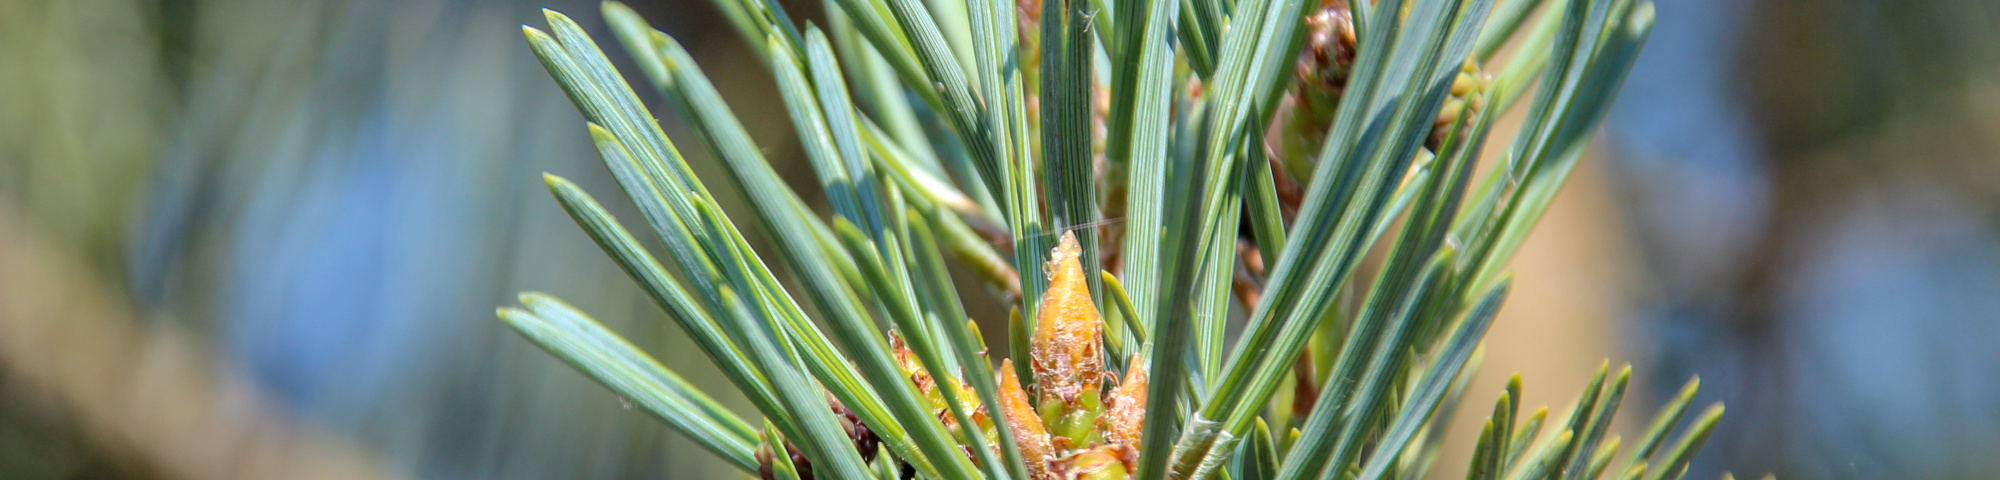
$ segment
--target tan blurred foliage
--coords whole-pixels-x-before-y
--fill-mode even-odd
[[[83,256],[97,273],[116,274],[122,267],[124,235],[135,200],[143,191],[147,170],[163,136],[169,93],[159,62],[159,35],[146,20],[151,2],[123,0],[40,1],[14,0],[0,2],[0,75],[0,196],[18,205],[24,215],[66,251]]]
[[[388,472],[351,445],[291,424],[210,354],[203,342],[169,322],[142,322],[124,292],[127,238],[177,98],[163,63],[163,36],[153,18],[166,4],[125,0],[0,1],[0,451],[0,478],[62,478],[78,475],[177,478],[376,478]]]
[[[95,448],[102,449],[132,470],[119,475],[196,479],[345,479],[390,478],[388,469],[346,441],[291,424],[249,385],[210,356],[202,341],[168,322],[139,322],[128,302],[78,263],[21,227],[18,217],[0,211],[0,273],[0,377],[54,401]],[[25,466],[0,466],[0,474]],[[42,471],[59,476],[59,469]]]

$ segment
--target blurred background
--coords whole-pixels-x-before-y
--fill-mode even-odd
[[[541,23],[540,6],[569,12],[605,38],[595,2],[572,0],[0,0],[0,478],[729,478],[722,463],[506,330],[491,313],[519,290],[549,291],[576,303],[724,401],[742,406],[717,373],[545,195],[537,173],[556,172],[598,192],[614,188],[591,151],[577,114],[524,47],[517,25]],[[1479,398],[1516,370],[1528,380],[1527,404],[1567,402],[1603,358],[1635,365],[1639,395],[1622,420],[1635,424],[1692,374],[1703,377],[1702,403],[1725,400],[1730,410],[1690,478],[1776,473],[1785,478],[1981,479],[2000,472],[2000,253],[2000,4],[1985,0],[1657,0],[1658,25],[1596,146],[1516,261],[1518,289],[1490,338]],[[704,0],[632,1],[633,7],[688,46],[774,161],[802,161],[766,72]],[[820,18],[819,2],[783,1],[795,17]],[[811,199],[810,171],[779,167]],[[696,169],[719,173],[701,148],[686,144]],[[694,138],[671,114],[660,113],[671,137]],[[1470,443],[1462,427],[1448,443]]]

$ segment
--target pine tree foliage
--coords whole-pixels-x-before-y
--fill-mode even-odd
[[[768,479],[1170,479],[1421,478],[1428,474],[1479,362],[1481,341],[1509,290],[1504,266],[1574,167],[1649,32],[1654,8],[1645,0],[1094,0],[827,0],[828,25],[799,24],[771,0],[714,0],[769,69],[832,215],[824,218],[781,179],[686,50],[619,3],[605,3],[602,16],[667,110],[688,122],[752,208],[748,219],[730,219],[598,44],[567,16],[549,11],[547,30],[524,26],[528,44],[581,113],[602,159],[642,218],[630,224],[615,219],[588,193],[556,175],[545,178],[557,201],[702,350],[762,418],[730,410],[577,309],[545,294],[529,293],[497,313],[508,326],[748,474]],[[1630,371],[1602,369],[1565,413],[1522,412],[1519,377],[1498,395],[1475,444],[1468,479],[1678,479],[1721,415],[1719,404],[1686,419],[1696,388],[1692,380],[1627,451],[1608,427],[1624,399]],[[1007,313],[966,311],[963,295],[994,295],[1015,309]],[[1527,111],[1518,131],[1494,132],[1495,117],[1514,108]],[[989,287],[974,293],[953,288],[954,263]],[[988,343],[974,322],[1008,322],[1008,339]],[[752,250],[744,228],[758,228],[773,240],[769,251]],[[628,227],[644,226],[663,246],[650,251]],[[1488,139],[1507,139],[1498,156],[1482,159]],[[1360,265],[1371,250],[1384,253],[1379,267]]]

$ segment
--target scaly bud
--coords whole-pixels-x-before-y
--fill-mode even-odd
[[[1115,447],[1100,445],[1095,447],[1077,452],[1065,458],[1060,462],[1062,471],[1059,478],[1066,480],[1124,480],[1129,478],[1129,470]]]
[[[1305,36],[1284,101],[1280,103],[1266,132],[1265,143],[1268,152],[1280,162],[1297,183],[1304,184],[1310,182],[1315,164],[1353,71],[1354,62],[1359,50],[1349,2],[1342,0],[1322,0],[1318,9],[1305,17]],[[1462,65],[1432,130],[1425,140],[1425,146],[1435,152],[1451,132],[1452,125],[1460,119],[1478,115],[1485,106],[1485,92],[1490,86],[1490,75],[1483,72],[1477,62],[1469,58]]]
[[[878,451],[880,439],[873,431],[859,421],[858,416],[828,393],[827,401],[842,429],[853,443],[865,462],[872,462]],[[776,450],[771,438],[775,433],[767,421],[767,431],[754,451],[754,458],[758,464],[758,475],[761,480],[775,480],[777,476],[775,468]],[[811,464],[795,444],[780,436],[787,457],[801,480],[814,480]]]
[[[1305,18],[1306,37],[1293,67],[1293,78],[1285,100],[1274,115],[1274,126],[1268,131],[1277,138],[1266,137],[1266,145],[1271,147],[1276,158],[1281,159],[1286,171],[1301,184],[1309,181],[1313,166],[1349,80],[1358,50],[1350,9],[1345,1],[1321,1],[1319,8]]]
[[[911,379],[919,392],[927,396],[932,396],[936,394],[935,381],[922,366],[914,352],[910,349],[897,331],[891,330],[889,333],[890,347],[893,355],[898,364]]]
[[[1019,448],[1032,480],[1052,480],[1056,478],[1050,470],[1049,464],[1054,454],[1049,434],[1036,413],[1013,370],[1011,359],[1006,359],[996,372],[999,388],[999,394],[1006,426],[1012,434]]]
[[[898,364],[910,377],[913,383],[924,397],[933,413],[946,428],[956,432],[960,426],[956,415],[949,410],[950,406],[941,389],[949,389],[967,410],[978,428],[983,431],[991,428],[991,421],[983,411],[979,409],[976,392],[956,378],[950,376],[934,377],[922,365],[913,351],[909,349],[899,332],[892,330],[889,334],[892,352]]]
[[[1039,305],[1036,328],[1031,343],[1032,364],[1040,399],[1044,403],[1055,399],[1073,408],[1084,394],[1099,390],[1103,370],[1100,333],[1102,321],[1090,295],[1079,260],[1080,247],[1072,233],[1067,232],[1062,235],[1059,245],[1051,252],[1047,265],[1049,286]]]
[[[776,467],[776,447],[772,443],[770,435],[766,434],[754,452],[754,457],[758,464],[758,475],[761,480],[774,480],[778,478]],[[782,446],[786,453],[786,457],[800,480],[815,480],[810,463],[796,445],[785,439]]]
[[[1101,387],[1103,372],[1101,328],[1102,320],[1091,298],[1079,260],[1080,248],[1073,234],[1065,232],[1047,263],[1049,286],[1040,303],[1035,332],[1031,341],[1032,370],[1036,377],[1037,409],[1056,437],[1060,448],[1082,447],[1090,442],[1096,417],[1102,412]]]
[[[1426,147],[1434,151],[1439,150],[1445,139],[1453,134],[1452,127],[1462,118],[1470,118],[1480,115],[1485,105],[1485,95],[1491,84],[1491,75],[1481,71],[1479,64],[1474,59],[1468,58],[1461,65],[1447,99],[1434,123],[1432,132],[1426,139]],[[1465,128],[1456,133],[1463,135],[1470,133],[1471,122],[1468,121]]]
[[[1136,469],[1136,457],[1142,436],[1147,397],[1148,377],[1147,366],[1138,355],[1133,355],[1121,384],[1113,389],[1106,400],[1106,413],[1098,419],[1106,443],[1121,451],[1121,457],[1127,469]]]
[[[829,394],[827,400],[840,425],[862,457],[865,462],[872,462],[877,455],[880,442],[879,436],[868,427],[860,421],[857,414]]]

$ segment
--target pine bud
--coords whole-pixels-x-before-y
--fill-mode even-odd
[[[872,462],[877,455],[880,439],[873,431],[861,423],[857,415],[828,393],[827,400],[830,408],[843,430],[853,443],[865,462]],[[764,480],[775,480],[777,476],[774,466],[776,450],[767,434],[759,443],[754,451],[754,458],[758,465],[758,476]],[[814,480],[812,468],[808,460],[794,443],[786,439],[782,443],[791,464],[801,480]]]
[[[1481,114],[1485,105],[1486,91],[1490,88],[1491,76],[1481,70],[1479,64],[1474,60],[1469,58],[1463,62],[1450,91],[1450,96],[1442,107],[1425,145],[1433,151],[1440,149],[1444,141],[1454,133],[1450,130],[1462,118],[1473,118]],[[1470,133],[1471,122],[1467,120],[1466,127],[1456,134],[1463,135]]]
[[[776,461],[776,450],[767,435],[759,444],[753,455],[758,464],[758,472],[760,480],[777,480],[777,475],[774,462]],[[783,447],[789,460],[800,480],[814,480],[811,466],[809,461],[796,445],[787,440],[783,442]]]
[[[865,462],[872,462],[877,455],[881,441],[878,435],[860,421],[857,414],[829,394],[828,399],[830,407],[843,430],[848,436]]]
[[[1041,301],[1031,345],[1032,365],[1038,391],[1037,408],[1056,436],[1064,438],[1072,446],[1081,446],[1087,442],[1097,415],[1102,412],[1101,385],[1104,372],[1101,348],[1102,321],[1090,295],[1079,260],[1080,248],[1073,234],[1065,232],[1047,263],[1049,286]]]
[[[1278,126],[1270,131],[1279,137],[1274,142],[1267,137],[1267,145],[1275,144],[1275,153],[1291,175],[1302,183],[1310,179],[1312,168],[1349,80],[1358,49],[1350,11],[1346,3],[1339,1],[1326,1],[1305,20],[1306,37],[1294,66],[1293,79],[1286,101],[1280,105],[1274,119]]]
[[[1017,377],[1011,373],[1014,367],[1009,358],[1003,361],[996,373],[1002,410],[1006,425],[1017,443],[1032,480],[1052,480],[1056,478],[1048,467],[1054,453],[1049,434],[1032,406]]]
[[[1062,473],[1059,478],[1067,480],[1124,480],[1129,478],[1129,470],[1116,448],[1110,446],[1100,445],[1090,449],[1079,451],[1063,459],[1061,463]]]
[[[1318,10],[1308,15],[1305,21],[1306,37],[1294,66],[1294,76],[1286,98],[1274,113],[1273,124],[1267,132],[1266,145],[1294,179],[1302,184],[1310,181],[1313,168],[1351,76],[1359,49],[1351,11],[1347,2],[1340,0],[1324,0]],[[1479,115],[1485,105],[1485,91],[1490,88],[1490,75],[1483,72],[1475,60],[1467,59],[1462,65],[1431,131],[1425,138],[1425,146],[1435,152],[1452,133],[1451,128],[1460,119]]]
[[[1103,433],[1105,442],[1122,452],[1121,458],[1128,469],[1136,469],[1136,456],[1142,437],[1147,398],[1148,376],[1147,366],[1138,355],[1133,355],[1126,370],[1126,375],[1121,384],[1112,390],[1106,401],[1106,412],[1099,420],[1099,428]]]
[[[1086,284],[1079,260],[1080,248],[1073,234],[1065,232],[1047,263],[1049,287],[1041,300],[1031,346],[1036,383],[1042,401],[1057,400],[1073,407],[1085,392],[1097,390],[1100,386],[1102,366],[1100,333],[1102,322]]]
[[[934,377],[922,366],[914,352],[907,347],[899,332],[893,330],[889,332],[892,352],[899,365],[910,378],[935,415],[947,429],[957,432],[960,427],[957,416],[949,410],[950,406],[940,389],[950,389],[963,408],[967,410],[978,428],[983,431],[992,428],[992,422],[980,407],[976,392],[959,380],[950,376]]]
[[[921,364],[916,355],[906,344],[899,332],[892,330],[888,333],[891,351],[899,366],[911,379],[918,391],[928,397],[936,395],[936,382]]]

